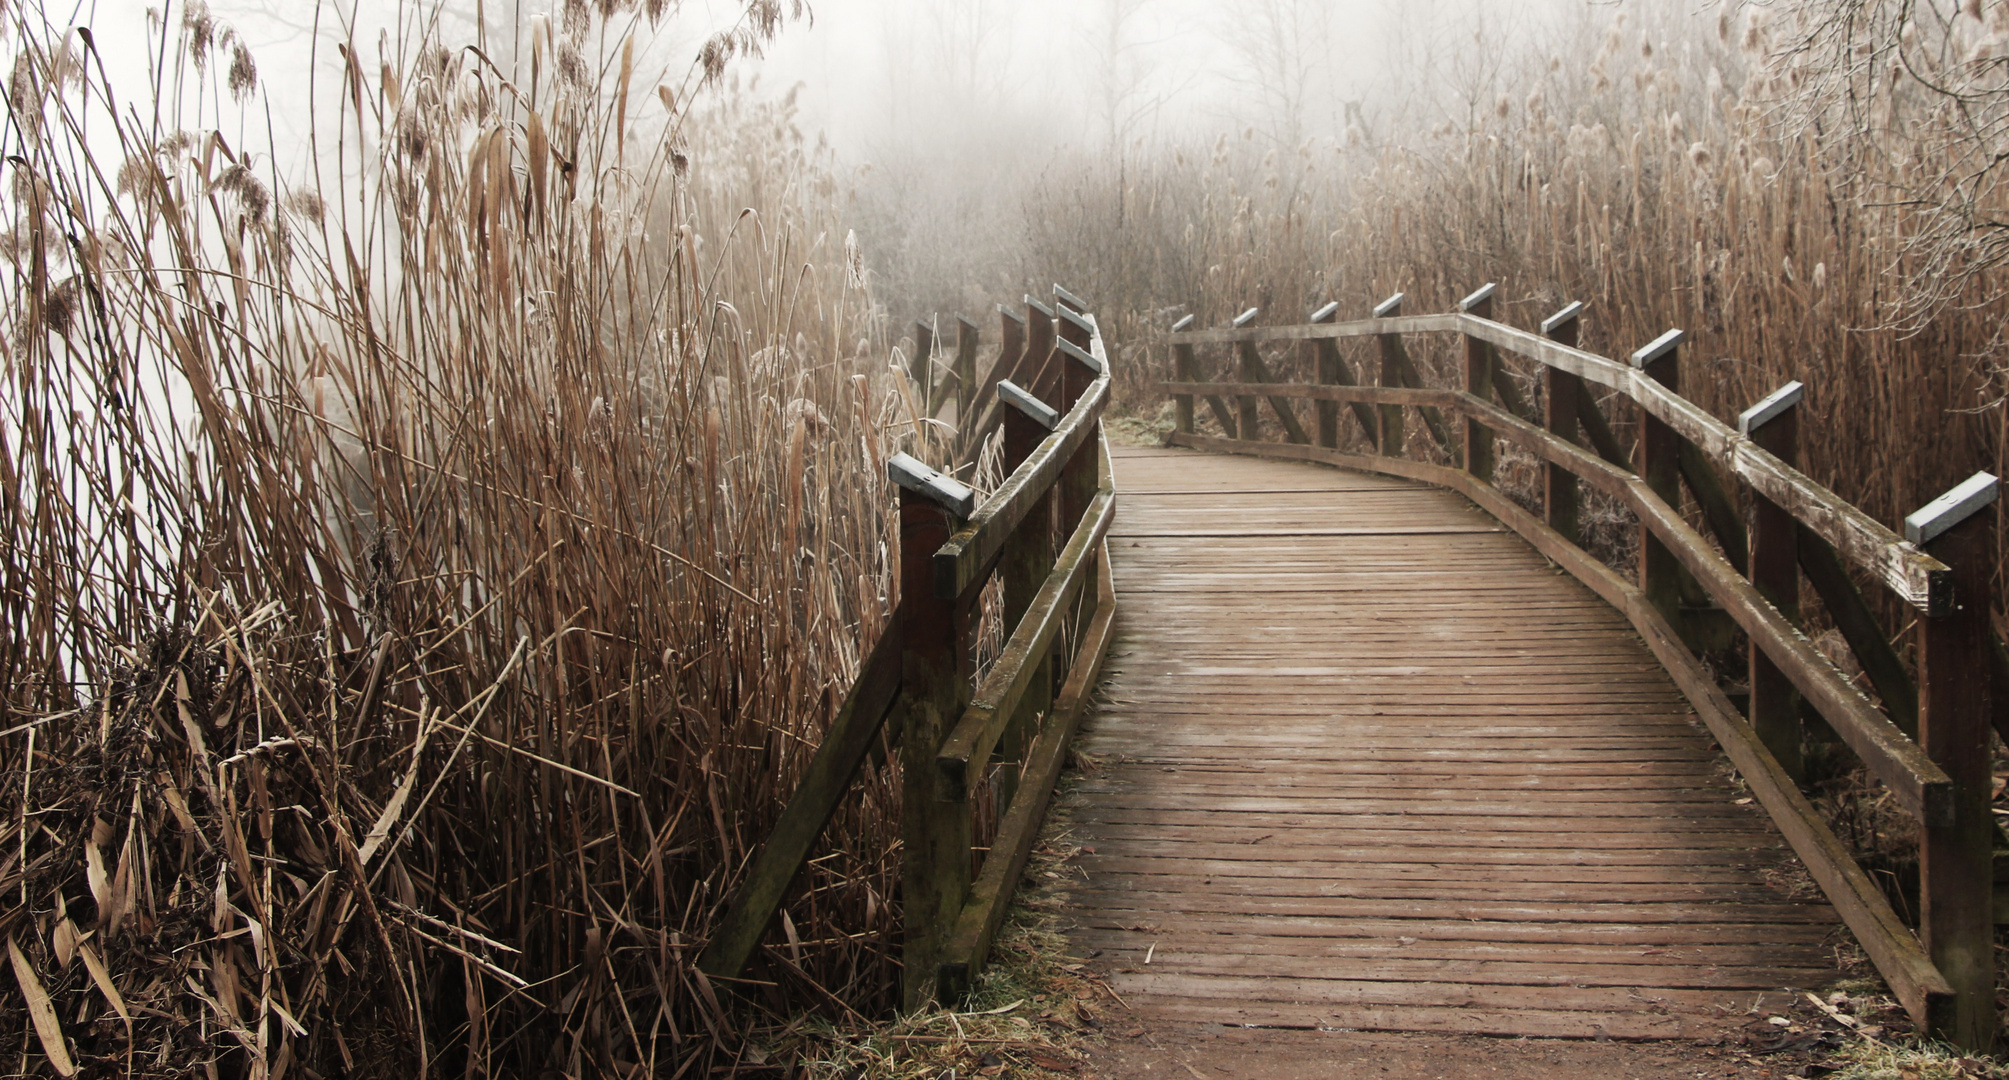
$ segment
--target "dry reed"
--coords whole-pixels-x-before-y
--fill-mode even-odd
[[[224,130],[256,91],[255,61],[199,4],[165,27],[153,101],[116,99],[87,32],[10,11],[11,77],[0,452],[0,680],[5,684],[0,807],[0,924],[23,995],[0,1007],[29,1038],[10,1070],[75,1064],[93,1075],[695,1075],[733,1063],[761,1006],[813,1002],[840,1015],[883,1011],[895,986],[897,780],[875,769],[840,814],[781,922],[785,942],[744,996],[704,980],[692,961],[888,612],[890,527],[882,461],[902,440],[878,320],[829,166],[795,131],[790,104],[703,88],[797,12],[751,3],[681,83],[645,85],[629,44],[667,5],[577,2],[523,27],[524,72],[428,35],[377,61],[345,41],[341,93],[316,113],[317,176],[293,186]]]

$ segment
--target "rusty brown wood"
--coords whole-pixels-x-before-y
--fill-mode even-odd
[[[1790,513],[1760,494],[1756,498],[1749,538],[1749,571],[1751,582],[1780,615],[1797,624],[1800,618],[1798,528]],[[1804,778],[1799,695],[1789,676],[1776,665],[1757,642],[1749,646],[1750,694],[1748,713],[1751,725],[1786,773],[1797,781]],[[1760,447],[1789,465],[1797,465],[1798,425],[1798,384],[1792,384],[1743,416],[1740,428]]]
[[[1493,520],[1456,495],[1391,478],[1173,450],[1117,450],[1115,476],[1125,499],[1106,543],[1124,596],[1101,706],[1084,721],[1081,750],[1103,765],[1067,796],[1081,876],[1068,885],[1074,934],[1118,993],[1139,1013],[1179,1019],[1554,1036],[1689,1037],[1718,1030],[1717,1003],[1784,1005],[1783,987],[1815,989],[1839,975],[1820,943],[1837,928],[1831,907],[1776,884],[1790,854],[1760,808],[1737,801],[1677,687],[1622,613],[1547,564],[1512,532],[1468,530]],[[1325,523],[1339,536],[1216,536],[1221,517]],[[1234,443],[1252,452],[1333,455],[1313,446]],[[1382,531],[1399,522],[1423,523],[1392,546]],[[1378,466],[1450,473],[1441,467],[1375,458]],[[1525,652],[1584,660],[1513,662]],[[1474,566],[1484,566],[1489,587],[1472,590]]]
[[[1992,850],[1995,831],[1991,813],[1990,611],[1996,515],[1991,505],[1946,507],[1944,498],[1907,519],[1907,538],[1953,569],[1955,608],[1947,614],[1920,620],[1918,744],[1953,778],[1957,791],[1952,822],[1922,829],[1920,848],[1920,934],[1932,959],[1955,989],[1948,1009],[1930,1022],[1935,1035],[1966,1049],[1987,1052],[1996,1036]],[[1994,477],[1981,474],[1982,486],[1990,503],[1994,497]]]

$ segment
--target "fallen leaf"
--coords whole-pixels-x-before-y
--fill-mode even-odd
[[[1075,1061],[1036,1049],[1026,1050],[1026,1056],[1031,1063],[1040,1068],[1054,1071],[1075,1072],[1079,1070],[1079,1064]]]
[[[77,1068],[70,1056],[59,1021],[48,994],[11,934],[7,943],[13,971],[25,998],[36,1035],[51,1065],[61,1077],[76,1075]]]
[[[131,1017],[123,998],[115,986],[107,970],[93,948],[87,943],[79,943],[78,951],[90,976],[113,1009],[130,1029]]]
[[[52,949],[60,969],[66,969],[73,957],[80,938],[78,929],[72,920],[64,918],[52,933]]]

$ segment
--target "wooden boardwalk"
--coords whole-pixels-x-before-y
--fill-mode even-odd
[[[1747,1013],[1832,981],[1845,932],[1760,810],[1733,787],[1722,759],[1675,686],[1623,617],[1464,499],[1423,485],[1313,466],[1167,450],[1117,450],[1114,463],[1121,504],[1109,544],[1122,607],[1102,695],[1078,747],[1103,765],[1067,796],[1083,877],[1073,887],[1072,938],[1134,1010],[1166,1019],[1286,1026],[1621,1038],[1689,1037],[1748,1020]]]

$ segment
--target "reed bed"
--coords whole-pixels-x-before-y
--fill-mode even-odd
[[[812,1004],[839,1018],[884,1012],[896,999],[897,778],[872,768],[782,918],[784,942],[743,992],[706,982],[692,962],[887,615],[895,545],[882,461],[909,442],[861,258],[838,219],[833,169],[795,130],[790,104],[730,91],[727,65],[801,13],[762,0],[705,45],[698,65],[655,86],[633,47],[667,5],[610,1],[523,24],[520,71],[439,39],[428,8],[400,9],[403,43],[381,58],[347,40],[341,90],[316,103],[315,176],[284,178],[257,147],[256,60],[234,32],[193,3],[157,24],[153,99],[118,99],[88,32],[10,8],[4,307],[0,307],[0,686],[0,927],[17,984],[0,1011],[26,1037],[6,1071],[209,1077],[698,1075],[735,1064],[762,1009]]]

